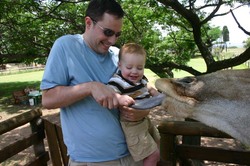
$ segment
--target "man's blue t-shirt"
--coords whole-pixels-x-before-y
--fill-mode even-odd
[[[86,162],[98,162],[118,159],[129,154],[124,135],[119,122],[119,114],[118,110],[110,110],[101,106],[95,101],[93,97],[89,96],[69,106],[62,108],[60,114],[64,140],[67,147],[68,153],[73,161]],[[88,47],[84,41],[82,35],[79,34],[75,35],[67,35],[57,39],[52,48],[46,65],[44,74],[40,88],[43,90],[59,86],[71,86],[86,82],[97,81],[106,84],[117,69],[117,61],[118,59],[117,52],[110,49],[108,53],[105,55],[98,54]]]

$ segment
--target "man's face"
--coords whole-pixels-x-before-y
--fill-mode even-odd
[[[88,32],[89,34],[88,43],[91,48],[98,53],[103,54],[107,53],[110,46],[114,45],[116,42],[121,32],[122,24],[122,18],[119,19],[118,20],[116,16],[105,13],[102,20],[96,22],[95,20],[90,19],[92,23],[91,22],[91,26]]]

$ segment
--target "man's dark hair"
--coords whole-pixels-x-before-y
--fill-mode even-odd
[[[118,3],[114,0],[91,0],[86,11],[86,16],[88,16],[95,20],[95,21],[99,21],[101,20],[104,13],[106,13],[117,16],[117,18],[122,18],[124,16],[124,12],[119,3]]]

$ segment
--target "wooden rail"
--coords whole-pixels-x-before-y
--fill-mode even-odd
[[[29,123],[31,128],[31,134],[25,136],[25,138],[18,140],[13,143],[10,144],[2,149],[0,149],[0,163],[4,162],[4,161],[22,151],[23,151],[31,146],[33,146],[35,155],[35,159],[34,159],[29,162],[25,164],[28,166],[47,166],[47,162],[49,161],[49,154],[46,150],[45,152],[44,140],[45,136],[43,124],[41,119],[42,113],[40,109],[34,109],[36,110],[31,110],[15,117],[9,119],[0,123],[0,135],[1,135],[25,124]]]
[[[202,160],[215,161],[227,163],[243,164],[250,165],[250,151],[230,150],[214,147],[209,147],[199,146],[180,144],[178,143],[177,138],[178,135],[187,136],[200,136],[222,138],[231,138],[230,136],[213,128],[207,126],[203,124],[198,122],[176,121],[163,121],[158,128],[161,135],[161,144],[160,146],[161,160],[169,165],[175,166],[179,161],[179,165],[188,165],[188,159]]]

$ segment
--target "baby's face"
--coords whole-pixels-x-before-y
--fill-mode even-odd
[[[134,83],[138,83],[142,78],[144,74],[145,58],[143,55],[133,54],[124,54],[122,57],[122,58],[119,63],[119,68],[121,71],[123,77]]]

